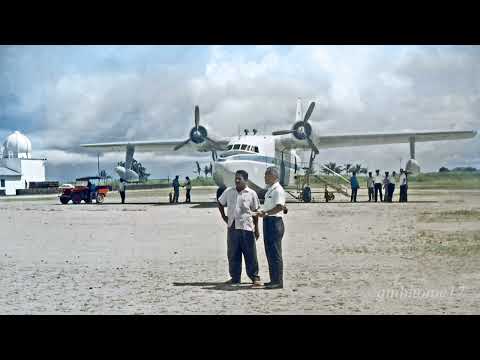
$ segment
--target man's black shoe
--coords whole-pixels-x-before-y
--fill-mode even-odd
[[[270,283],[264,287],[266,288],[264,289],[283,289],[283,284],[279,283]]]

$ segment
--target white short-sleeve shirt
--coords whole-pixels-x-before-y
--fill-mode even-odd
[[[269,187],[265,195],[265,199],[263,208],[264,211],[268,211],[274,208],[278,205],[285,205],[286,200],[285,197],[285,192],[283,188],[278,181],[276,183]],[[273,215],[267,215],[270,216],[283,217],[283,210]]]
[[[257,211],[260,204],[257,193],[248,187],[248,186],[239,193],[235,187],[228,187],[219,198],[218,202],[222,205],[227,207],[228,227],[231,227],[235,220],[235,229],[238,229],[250,231],[254,231],[254,226],[252,212]]]

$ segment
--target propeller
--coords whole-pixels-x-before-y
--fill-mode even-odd
[[[192,142],[196,144],[200,144],[206,141],[210,142],[216,148],[221,148],[219,144],[210,138],[208,137],[208,133],[205,127],[200,125],[200,116],[199,107],[200,106],[196,105],[194,115],[194,122],[195,126],[190,130],[189,138],[180,144],[179,144],[174,147],[174,151],[178,150],[189,143]]]
[[[308,108],[302,121],[297,121],[290,130],[281,130],[272,132],[272,135],[280,135],[293,134],[294,137],[299,140],[307,140],[310,148],[318,155],[319,151],[317,147],[314,143],[311,138],[312,131],[312,127],[308,121],[311,116],[315,106],[315,102],[311,102]]]

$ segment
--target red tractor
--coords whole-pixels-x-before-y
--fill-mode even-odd
[[[97,204],[102,204],[108,192],[112,190],[111,185],[106,185],[106,178],[95,176],[92,177],[85,177],[76,179],[75,186],[67,186],[61,187],[62,191],[60,198],[60,202],[63,204],[67,204],[71,200],[75,204],[80,204],[82,200],[86,203],[91,203],[94,198]]]

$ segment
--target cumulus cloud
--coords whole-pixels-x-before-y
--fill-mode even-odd
[[[265,133],[291,127],[295,118],[296,98],[301,96],[305,101],[316,100],[317,106],[311,118],[315,131],[325,135],[347,133],[386,132],[412,130],[441,130],[478,129],[480,124],[480,52],[478,46],[288,46],[134,47],[1,47],[0,55],[0,134],[17,129],[24,131],[31,137],[34,148],[49,154],[50,163],[59,169],[69,163],[96,164],[96,156],[78,147],[79,143],[130,140],[167,139],[185,139],[193,123],[194,104],[200,104],[201,121],[215,137],[234,136],[241,129],[254,127]],[[434,170],[441,166],[480,165],[480,143],[478,139],[458,142],[423,143],[417,145],[417,157],[425,169]],[[408,144],[344,149],[321,150],[320,159],[327,161],[372,163],[372,167],[396,166],[400,157],[408,159]],[[173,173],[180,163],[185,167],[199,155],[184,158],[138,153],[154,167]],[[104,162],[124,159],[122,154],[104,156]],[[207,162],[209,156],[200,155]]]

